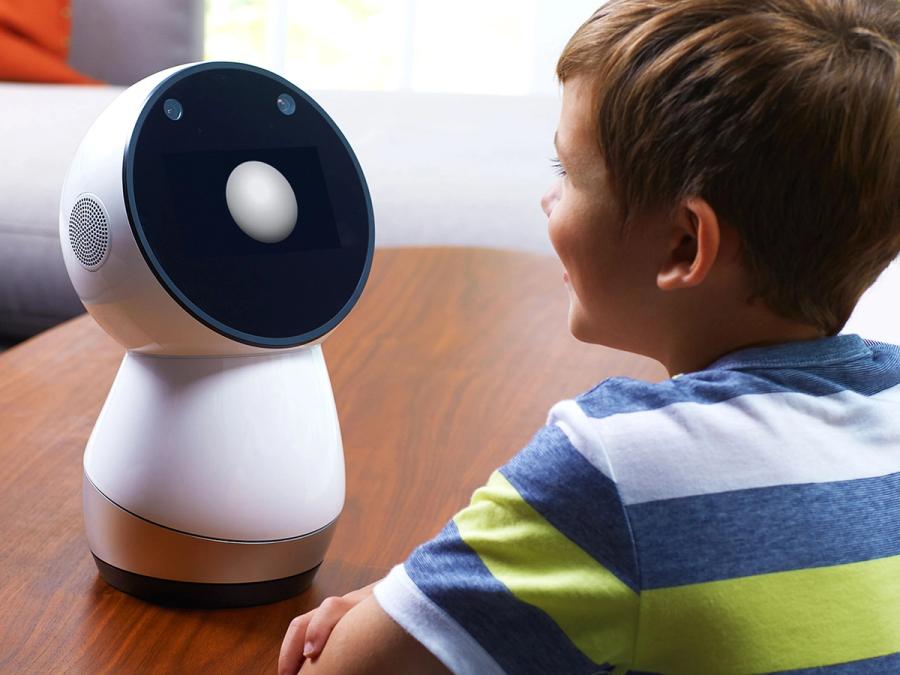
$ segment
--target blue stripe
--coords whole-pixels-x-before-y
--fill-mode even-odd
[[[625,511],[614,482],[586,460],[572,445],[563,431],[554,425],[544,427],[535,434],[530,443],[498,471],[516,488],[526,502],[558,530],[637,593],[639,583],[634,549]]]
[[[609,664],[597,665],[576,648],[561,629],[543,610],[519,600],[492,575],[473,549],[461,539],[455,523],[451,520],[435,538],[415,548],[404,564],[407,574],[424,594],[444,610],[478,641],[506,672],[539,675],[554,672],[594,674],[611,670]]]
[[[804,669],[784,671],[778,671],[779,675],[875,675],[895,675],[900,672],[900,652],[895,652],[894,654],[832,665]]]
[[[783,366],[813,366],[828,363],[846,362],[860,356],[869,356],[872,346],[885,346],[885,344],[863,339],[858,334],[842,334],[814,339],[788,341],[775,344],[743,347],[724,354],[707,366],[707,368],[735,368]]]
[[[835,565],[875,559],[900,554],[900,472],[883,476],[832,482],[773,486],[660,500],[627,506],[641,562],[642,589],[650,589],[791,570]]]
[[[834,362],[824,358],[821,362],[785,365],[782,359],[773,359],[771,365],[756,365],[759,361],[745,362],[736,359],[731,365],[688,373],[678,378],[653,383],[622,376],[608,378],[575,399],[587,415],[594,418],[604,418],[615,414],[654,410],[676,403],[690,402],[702,404],[720,403],[742,395],[778,393],[803,393],[815,396],[829,395],[848,390],[868,396],[900,384],[900,347],[881,343],[872,343],[862,352],[848,352],[848,357],[841,362]]]

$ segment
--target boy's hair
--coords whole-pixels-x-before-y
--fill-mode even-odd
[[[735,226],[753,292],[748,301],[759,296],[775,313],[836,335],[843,327],[859,298],[900,251],[900,0],[609,0],[569,39],[556,67],[561,82],[574,75],[591,78],[598,144],[622,213],[622,235],[637,214],[673,209],[683,197],[701,196],[713,207],[721,221]]]

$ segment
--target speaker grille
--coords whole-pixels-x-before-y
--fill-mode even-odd
[[[100,200],[92,195],[85,194],[78,198],[71,212],[69,220],[69,239],[71,247],[78,261],[87,269],[93,271],[99,268],[104,262],[109,250],[109,227],[107,214]]]

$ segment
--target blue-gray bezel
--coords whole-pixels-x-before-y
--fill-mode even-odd
[[[374,216],[369,189],[357,158],[345,137],[333,120],[314,99],[288,80],[272,72],[259,67],[238,62],[214,61],[200,63],[186,67],[172,74],[156,85],[145,99],[132,133],[125,145],[123,163],[123,193],[128,221],[141,253],[161,285],[180,306],[198,321],[227,338],[247,345],[270,348],[285,348],[298,346],[312,342],[334,329],[352,309],[364,289],[371,268],[374,251]],[[206,313],[181,291],[165,271],[154,254],[141,226],[134,194],[133,180],[135,147],[144,121],[171,85],[192,74],[211,69],[236,69],[249,71],[274,79],[283,85],[293,94],[306,101],[324,118],[340,140],[348,153],[358,176],[364,194],[368,220],[368,243],[366,257],[360,278],[350,298],[330,320],[318,328],[299,335],[280,338],[273,338],[250,334],[230,327]]]

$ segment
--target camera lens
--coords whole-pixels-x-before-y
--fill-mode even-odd
[[[286,93],[282,93],[276,100],[276,104],[280,112],[286,115],[292,115],[296,109],[296,104],[292,96]]]
[[[163,108],[166,116],[173,120],[179,120],[182,116],[183,112],[183,108],[180,102],[175,99],[170,98],[165,100]]]

